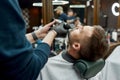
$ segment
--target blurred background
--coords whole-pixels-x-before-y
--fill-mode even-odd
[[[118,33],[118,40],[120,40],[119,38],[120,36],[120,5],[120,0],[19,0],[19,3],[21,7],[23,14],[24,20],[25,18],[27,32],[30,32],[36,29],[37,29],[38,26],[47,24],[48,23],[53,19],[51,18],[57,18],[57,16],[54,11],[54,9],[58,6],[62,6],[64,10],[65,13],[67,14],[68,9],[72,9],[74,11],[75,15],[79,17],[82,24],[83,23],[85,25],[101,25],[106,31],[112,35],[112,32],[115,31]],[[42,22],[41,20],[42,18]]]

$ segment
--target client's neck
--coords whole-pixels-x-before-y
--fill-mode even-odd
[[[72,57],[76,59],[80,59],[80,57],[78,53],[76,53],[78,52],[72,49],[67,48],[69,49],[66,51],[70,54],[69,55],[73,56]]]
[[[63,59],[64,59],[69,62],[73,63],[77,60],[75,58],[70,55],[67,51],[64,51],[62,54]]]

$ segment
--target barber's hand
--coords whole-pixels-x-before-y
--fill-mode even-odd
[[[61,24],[58,24],[51,28],[56,32],[57,32],[57,36],[65,36],[67,32],[67,29],[64,28],[64,23],[59,23]]]
[[[37,30],[38,31],[34,31],[37,33],[38,38],[44,38],[52,26],[56,21],[55,20],[47,24],[43,27],[42,28]]]
[[[55,20],[47,24],[42,28],[35,31],[33,33],[28,33],[26,34],[26,38],[28,39],[28,41],[30,41],[31,43],[34,43],[36,41],[36,39],[43,39],[47,34],[52,25],[55,23]],[[33,37],[33,35],[35,36]],[[34,39],[35,38],[35,39]]]

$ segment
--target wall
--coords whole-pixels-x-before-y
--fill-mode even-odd
[[[26,23],[26,26],[27,32],[32,32],[33,31],[32,27],[35,26],[39,26],[40,25],[40,21],[42,16],[42,8],[40,7],[33,7],[32,4],[34,2],[41,2],[41,0],[19,0],[19,3],[23,13],[23,17]]]
[[[118,0],[101,0],[101,6],[100,6],[100,25],[103,25],[104,26],[104,25],[107,25],[105,27],[109,28],[109,29],[117,28],[117,24],[118,24],[118,16],[114,16],[111,9],[112,8],[113,3],[118,2]],[[105,21],[107,21],[106,23]],[[105,16],[106,16],[106,17]],[[107,20],[106,20],[107,19]]]
[[[116,28],[117,28],[118,22],[118,16],[114,16],[111,9],[113,4],[114,3],[119,1],[117,0],[100,0],[100,6],[99,10],[100,8],[99,17],[99,25],[103,26],[103,28],[112,30]],[[93,17],[93,11],[94,7],[92,7],[93,3],[91,0],[90,6],[86,7],[87,11],[86,12],[87,17],[86,15],[87,23],[89,25],[93,25],[93,20],[97,17]],[[115,10],[118,11],[118,9]]]

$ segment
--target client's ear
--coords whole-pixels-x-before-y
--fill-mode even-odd
[[[72,46],[75,50],[80,50],[80,43],[76,42],[74,42]]]

